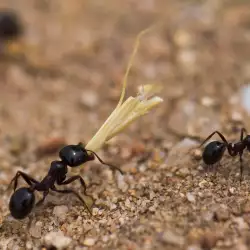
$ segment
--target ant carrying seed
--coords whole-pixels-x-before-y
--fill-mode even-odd
[[[36,207],[42,204],[48,194],[50,190],[60,193],[68,194],[70,193],[76,196],[83,204],[91,215],[91,212],[87,205],[80,195],[75,191],[71,189],[65,189],[61,190],[56,188],[55,184],[60,185],[66,185],[75,181],[79,180],[82,187],[84,195],[93,198],[85,192],[87,188],[83,178],[79,175],[75,175],[67,179],[67,166],[71,167],[75,167],[79,166],[84,163],[95,159],[95,157],[103,164],[109,166],[113,170],[118,170],[122,174],[124,173],[118,168],[112,165],[106,163],[102,161],[98,155],[94,152],[90,150],[85,149],[83,145],[80,143],[76,145],[68,145],[61,149],[59,153],[60,161],[52,161],[48,173],[41,182],[36,180],[22,171],[18,171],[15,176],[11,181],[10,186],[14,181],[14,192],[10,200],[9,205],[9,209],[12,216],[16,219],[22,219],[26,217],[31,211],[34,206],[35,198],[34,191],[43,192],[43,198],[36,203]],[[29,187],[23,187],[16,190],[18,183],[19,176],[25,180]]]
[[[240,141],[239,141],[235,143],[228,143],[228,142],[225,138],[220,132],[216,131],[209,135],[201,145],[201,146],[205,144],[210,138],[216,134],[221,138],[222,142],[218,141],[213,141],[206,145],[202,155],[203,162],[208,165],[212,165],[220,161],[226,149],[227,149],[228,152],[230,156],[234,157],[238,155],[239,155],[240,159],[240,181],[242,181],[243,165],[243,158],[242,160],[243,151],[247,148],[248,151],[250,151],[250,135],[248,135],[246,129],[242,127],[240,137]],[[244,138],[244,134],[245,132],[246,136]]]

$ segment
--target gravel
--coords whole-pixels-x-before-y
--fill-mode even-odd
[[[248,89],[249,47],[246,24],[250,22],[248,1],[193,1],[191,5],[179,1],[120,1],[110,0],[106,2],[94,0],[48,1],[39,4],[31,0],[16,1],[15,8],[24,20],[26,31],[19,52],[6,48],[6,56],[1,55],[0,68],[0,249],[70,249],[119,249],[216,250],[246,250],[250,244],[249,227],[250,223],[249,174],[249,155],[244,153],[244,180],[239,183],[239,159],[230,157],[226,151],[218,167],[206,167],[202,162],[202,141],[215,130],[220,130],[230,142],[238,141],[241,126],[250,128],[250,118],[248,114]],[[87,143],[115,107],[118,100],[125,67],[136,36],[143,28],[162,20],[164,24],[156,27],[143,38],[136,59],[129,76],[127,96],[136,94],[136,86],[145,83],[163,83],[163,89],[159,95],[165,100],[162,105],[133,124],[122,134],[110,141],[98,154],[105,162],[109,162],[121,168],[125,174],[114,173],[97,161],[88,162],[81,168],[69,169],[68,175],[80,174],[88,185],[87,192],[94,198],[94,205],[88,197],[83,197],[92,208],[92,217],[74,196],[50,192],[42,206],[33,210],[29,217],[21,221],[14,220],[9,213],[8,203],[12,190],[6,191],[9,182],[18,169],[41,181],[49,169],[51,161],[58,159],[58,150],[64,144]],[[75,182],[67,186],[83,195],[79,183]],[[5,6],[13,7],[10,0],[1,0]],[[36,200],[40,199],[42,194],[37,192]],[[28,185],[20,180],[19,186]],[[213,140],[221,140],[216,135]]]

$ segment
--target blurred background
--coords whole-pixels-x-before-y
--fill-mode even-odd
[[[21,169],[40,178],[46,173],[50,161],[57,156],[56,152],[62,145],[70,143],[88,142],[116,105],[121,91],[121,83],[127,63],[131,54],[135,39],[139,32],[152,25],[157,24],[150,32],[143,37],[128,82],[128,95],[136,95],[138,85],[150,83],[162,83],[165,89],[159,94],[165,102],[150,114],[140,119],[117,138],[99,154],[115,162],[126,171],[137,174],[139,161],[150,157],[155,161],[165,158],[173,146],[186,136],[204,139],[215,130],[223,131],[229,138],[237,138],[240,126],[250,127],[250,52],[249,48],[250,36],[250,2],[246,0],[195,0],[191,1],[171,0],[129,0],[125,1],[109,0],[104,1],[94,0],[0,0],[0,183],[4,188],[17,170]],[[7,24],[1,20],[9,12],[16,14],[7,23],[14,22],[13,35],[7,35],[3,31]],[[7,213],[8,196],[6,195],[0,207],[2,215]],[[94,170],[85,173],[87,181],[92,179],[91,174]],[[150,174],[146,171],[145,175],[150,179]]]

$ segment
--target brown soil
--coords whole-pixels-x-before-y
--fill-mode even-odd
[[[248,1],[215,1],[177,1],[131,0],[127,1],[71,0],[36,1],[32,0],[13,1],[1,0],[0,7],[10,7],[20,13],[26,32],[19,43],[21,50],[17,53],[10,49],[0,61],[0,196],[0,249],[52,249],[52,245],[60,249],[185,249],[189,250],[208,249],[250,249],[250,239],[249,156],[244,154],[244,181],[239,185],[239,159],[230,157],[226,153],[217,171],[206,171],[202,163],[199,150],[194,150],[204,138],[216,129],[222,131],[229,140],[238,139],[241,126],[250,127],[250,118],[240,101],[240,90],[250,79],[250,5]],[[22,221],[13,220],[9,214],[8,204],[11,191],[5,191],[12,177],[20,169],[40,180],[47,172],[51,161],[58,158],[57,150],[65,143],[87,142],[94,134],[108,116],[118,101],[123,74],[137,33],[155,23],[159,24],[143,39],[129,78],[128,94],[133,96],[140,83],[163,83],[164,89],[160,95],[165,102],[154,111],[140,119],[125,132],[117,137],[99,153],[105,160],[117,165],[126,173],[124,178],[95,162],[86,163],[80,173],[88,184],[98,182],[87,190],[96,200],[91,218],[78,201],[70,196],[49,195],[42,207],[35,209],[29,217]],[[71,186],[80,191],[80,186],[76,183]]]

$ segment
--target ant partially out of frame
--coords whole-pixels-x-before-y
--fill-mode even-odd
[[[70,193],[76,196],[82,203],[87,209],[91,215],[91,211],[87,205],[80,195],[75,191],[71,189],[58,189],[54,184],[61,185],[66,185],[75,181],[79,180],[82,187],[84,195],[89,196],[86,192],[86,185],[83,179],[80,175],[75,175],[67,179],[67,166],[71,167],[75,167],[79,166],[88,161],[91,161],[95,159],[95,157],[103,164],[109,166],[113,170],[118,170],[122,175],[123,173],[120,169],[115,166],[106,163],[102,161],[100,157],[94,152],[90,150],[85,149],[83,145],[80,143],[76,145],[68,145],[61,149],[59,153],[60,161],[52,161],[50,168],[46,176],[40,182],[36,180],[22,171],[18,171],[15,176],[11,181],[10,186],[14,181],[14,192],[10,199],[9,205],[9,209],[12,216],[16,219],[23,219],[30,213],[34,206],[35,202],[35,198],[34,191],[38,191],[43,192],[43,198],[36,203],[36,206],[42,204],[48,194],[50,190],[60,193],[68,194]],[[23,187],[16,190],[18,183],[19,176],[23,178],[30,187]]]
[[[202,157],[204,163],[208,165],[212,165],[219,162],[221,159],[226,149],[227,149],[228,152],[230,156],[234,157],[238,155],[239,155],[240,159],[240,181],[242,181],[243,165],[243,160],[242,156],[245,149],[249,150],[250,152],[250,135],[248,135],[246,129],[242,127],[240,135],[240,141],[239,141],[235,143],[229,143],[223,135],[223,134],[217,131],[215,131],[208,136],[201,145],[202,146],[203,145],[216,134],[221,138],[222,142],[220,141],[213,141],[207,144],[203,152]],[[245,133],[245,138],[244,136]]]

